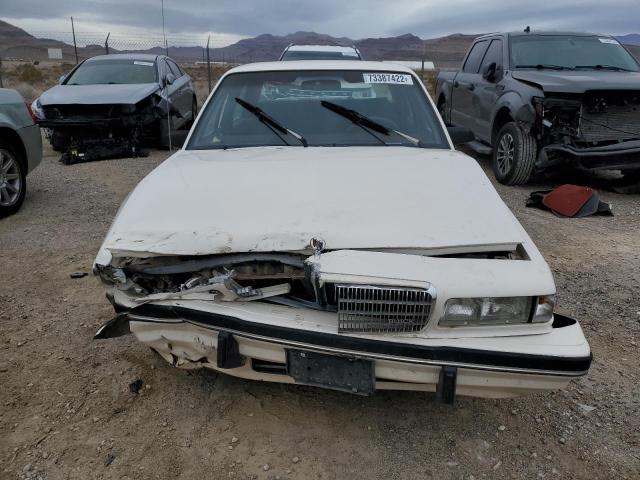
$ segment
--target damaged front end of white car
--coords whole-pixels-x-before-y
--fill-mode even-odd
[[[317,386],[365,395],[383,389],[432,391],[449,404],[458,395],[501,398],[561,388],[588,371],[591,361],[590,349],[578,323],[554,312],[555,287],[549,267],[474,160],[452,149],[434,113],[430,132],[423,134],[397,116],[398,127],[409,134],[394,144],[381,142],[360,127],[361,118],[317,100],[317,95],[346,96],[338,101],[361,110],[383,104],[386,110],[415,93],[411,106],[422,102],[426,113],[433,110],[431,105],[412,73],[381,63],[341,62],[339,71],[329,70],[328,63],[299,64],[285,62],[234,69],[221,81],[184,148],[162,164],[137,186],[119,212],[95,261],[95,272],[108,286],[107,296],[118,314],[95,334],[101,339],[132,333],[177,368],[210,368],[242,378]],[[288,123],[296,126],[300,137],[275,128],[291,145],[266,144],[258,135],[277,137],[265,127],[263,113],[224,96],[226,84],[259,84],[254,102],[273,113],[292,112],[303,103],[305,116]],[[247,139],[255,128],[257,145],[232,144],[227,129],[247,128]],[[303,124],[307,117],[322,118],[317,124],[337,131],[314,135],[316,123]],[[384,136],[380,123],[393,121],[379,119],[366,125]],[[430,136],[441,135],[438,145],[427,149]],[[320,141],[331,133],[334,139],[329,147]],[[284,69],[282,77],[268,69]]]
[[[173,365],[182,368],[207,367],[244,378],[321,386],[366,395],[380,389],[436,391],[441,399],[452,402],[455,394],[498,398],[564,387],[571,378],[585,374],[591,361],[590,351],[576,321],[553,313],[554,295],[524,296],[526,286],[507,288],[511,297],[498,296],[491,278],[520,278],[534,273],[525,260],[512,260],[498,256],[421,256],[384,252],[342,250],[315,254],[269,253],[222,254],[188,259],[167,257],[144,258],[122,257],[109,266],[96,266],[101,278],[113,284],[107,296],[119,314],[99,330],[95,338],[109,338],[131,332]],[[471,270],[479,273],[477,281],[460,288],[460,282]]]

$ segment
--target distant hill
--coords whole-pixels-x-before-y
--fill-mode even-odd
[[[0,59],[44,60],[48,58],[48,48],[60,48],[63,52],[63,60],[70,61],[75,61],[75,54],[73,46],[57,40],[40,38],[36,38],[24,30],[0,20]],[[104,53],[104,47],[96,45],[91,45],[77,49],[80,58],[85,58]]]
[[[640,46],[640,34],[626,34],[628,35],[618,36],[616,38],[617,40],[626,45],[631,45]]]
[[[355,40],[344,37],[338,37],[312,32],[299,31],[285,36],[266,34],[241,40],[234,44],[224,47],[210,49],[210,57],[212,61],[224,61],[234,63],[277,60],[285,47],[290,44],[313,44],[356,45],[367,60],[392,60],[433,61],[437,68],[457,68],[476,35],[456,34],[424,40],[410,33],[394,37],[370,38]],[[73,46],[56,40],[36,38],[25,31],[6,22],[0,21],[0,58],[22,60],[46,60],[48,48],[62,48],[64,60],[75,61]],[[169,47],[169,55],[180,61],[191,62],[203,60],[203,48],[199,46],[191,47]],[[629,47],[636,57],[640,58],[640,34],[629,34],[618,38]],[[79,57],[84,58],[104,53],[104,47],[96,44],[78,48]],[[165,53],[164,49],[157,47],[151,49],[125,50],[129,52],[152,53]],[[119,52],[112,48],[111,53]]]

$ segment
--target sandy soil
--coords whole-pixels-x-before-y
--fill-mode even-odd
[[[120,203],[137,182],[168,155],[157,151],[147,158],[115,160],[63,167],[51,153],[29,178],[29,191],[22,211],[0,223],[0,477],[26,479],[148,478],[359,479],[384,478],[410,479],[551,478],[640,478],[640,197],[603,193],[604,200],[613,203],[616,216],[568,220],[523,207],[528,192],[550,184],[497,189],[544,253],[554,272],[559,292],[559,311],[580,319],[596,356],[589,375],[573,383],[567,391],[500,401],[459,398],[454,407],[440,405],[430,393],[384,392],[365,398],[304,387],[257,383],[205,372],[188,372],[175,369],[129,336],[100,342],[91,340],[96,328],[113,315],[98,280],[91,275],[76,280],[69,277],[73,272],[90,272],[92,260]],[[129,383],[141,378],[145,384],[139,396],[130,392]]]

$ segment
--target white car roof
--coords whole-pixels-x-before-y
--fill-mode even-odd
[[[325,52],[353,53],[357,50],[353,47],[320,45],[292,45],[287,48],[288,51],[302,51]]]
[[[381,62],[354,60],[301,60],[293,62],[262,62],[242,65],[229,70],[226,74],[239,73],[273,71],[292,71],[315,70],[348,70],[371,71],[378,71],[404,73],[415,73],[410,68],[396,64]]]

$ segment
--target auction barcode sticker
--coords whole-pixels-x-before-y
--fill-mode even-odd
[[[134,65],[149,66],[153,66],[154,64],[153,62],[141,61],[133,61]]]
[[[412,75],[407,74],[385,73],[363,73],[363,79],[364,83],[379,84],[394,84],[413,85]]]
[[[613,44],[617,45],[618,43],[615,39],[607,38],[599,38],[600,43]]]

